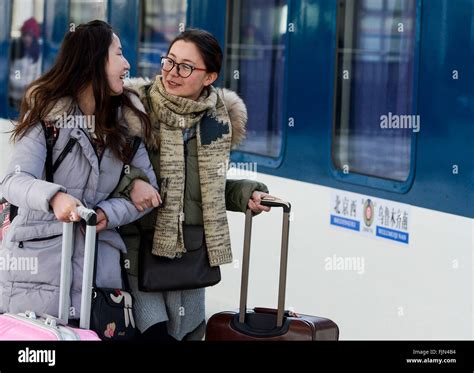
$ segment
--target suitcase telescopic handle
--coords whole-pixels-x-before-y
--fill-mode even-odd
[[[95,211],[81,206],[79,206],[76,211],[79,216],[85,221],[86,227],[84,257],[82,286],[80,328],[89,329],[90,323],[92,288],[95,250],[96,234],[97,216]],[[61,269],[60,286],[59,319],[67,323],[69,318],[70,294],[72,267],[72,259],[74,235],[74,224],[66,221],[63,226]]]
[[[84,207],[82,206],[78,206],[76,210],[77,214],[86,222],[86,225],[95,226],[97,223],[97,215],[95,211]]]
[[[289,218],[291,210],[291,203],[274,197],[269,196],[262,198],[260,205],[275,207],[283,207],[283,222],[282,229],[281,252],[280,263],[279,286],[277,317],[277,327],[283,326],[283,320],[285,305],[288,249],[289,235]],[[243,257],[240,302],[239,323],[245,323],[245,319],[247,307],[248,288],[249,278],[250,250],[253,212],[247,208],[246,215],[244,239]]]
[[[282,207],[284,212],[289,213],[291,212],[291,204],[288,202],[277,198],[272,196],[262,197],[260,204],[265,206],[274,207]]]

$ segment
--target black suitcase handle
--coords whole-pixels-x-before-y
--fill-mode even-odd
[[[282,327],[284,314],[287,270],[288,245],[289,239],[289,217],[291,209],[291,204],[283,200],[273,197],[264,197],[259,204],[274,207],[283,207],[283,218],[280,265],[279,286],[278,305],[277,312],[276,325],[278,328]],[[243,255],[240,303],[239,322],[245,323],[247,304],[248,291],[249,273],[250,249],[252,222],[253,215],[251,210],[247,209],[246,214]]]

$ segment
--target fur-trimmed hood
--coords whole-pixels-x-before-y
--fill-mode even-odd
[[[246,126],[248,118],[246,106],[241,98],[233,91],[223,88],[215,88],[225,105],[231,122],[232,130],[232,146],[236,146],[245,138],[246,132]],[[146,102],[146,99],[144,87],[153,83],[150,79],[137,78],[125,80],[125,86],[138,94],[142,102]],[[129,126],[131,135],[143,137],[143,132],[141,122],[135,117],[129,117],[124,113],[125,118]],[[151,142],[156,144],[156,140]]]

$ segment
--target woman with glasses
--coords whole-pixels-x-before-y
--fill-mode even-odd
[[[197,239],[204,239],[210,266],[215,267],[232,262],[232,257],[226,210],[245,212],[248,207],[256,214],[270,209],[260,204],[260,198],[269,191],[263,183],[247,180],[226,180],[226,172],[231,148],[244,138],[247,113],[244,103],[235,93],[225,89],[217,89],[212,85],[218,77],[222,62],[222,51],[215,37],[203,30],[189,29],[173,40],[166,56],[162,57],[162,75],[157,76],[153,82],[135,81],[132,85],[139,95],[152,121],[152,135],[144,139],[158,180],[167,180],[167,193],[162,187],[160,191],[164,206],[155,210],[140,220],[137,225],[122,226],[121,233],[128,247],[130,280],[136,300],[137,310],[137,324],[144,340],[165,341],[189,339],[202,339],[205,327],[204,288],[177,291],[149,292],[138,292],[137,274],[138,270],[138,249],[141,240],[149,237],[149,244],[139,250],[149,250],[155,255],[173,259],[186,255],[186,246],[190,239],[188,227],[200,228],[201,232]],[[153,204],[154,189],[132,170],[122,182],[116,193],[128,196],[139,210],[157,206]],[[130,128],[134,135],[143,136],[140,125]]]

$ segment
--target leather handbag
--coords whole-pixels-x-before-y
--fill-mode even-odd
[[[217,284],[221,279],[220,267],[210,267],[204,236],[204,230],[202,225],[183,225],[184,244],[186,251],[181,257],[172,259],[152,254],[153,238],[153,232],[143,233],[141,234],[138,269],[139,290],[147,292],[196,289],[211,286]]]

